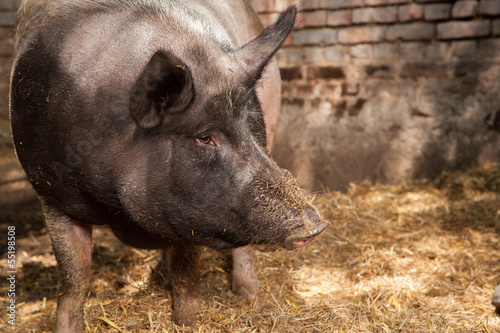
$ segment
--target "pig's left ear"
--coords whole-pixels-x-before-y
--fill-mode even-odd
[[[192,76],[188,67],[179,59],[175,56],[165,51],[159,50],[152,57],[134,86],[130,99],[130,108],[132,117],[140,127],[148,129],[155,127],[161,124],[166,113],[176,113],[186,109],[193,97],[194,93]]]
[[[237,60],[242,62],[244,69],[247,74],[247,80],[254,82],[259,79],[264,68],[285,40],[288,35],[293,28],[297,12],[297,8],[292,6],[282,13],[275,24],[267,28],[256,38],[233,53]]]

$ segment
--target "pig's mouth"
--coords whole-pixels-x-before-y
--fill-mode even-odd
[[[288,250],[297,250],[302,247],[314,240],[329,224],[329,223],[322,221],[317,225],[317,227],[305,235],[295,235],[290,237],[285,240],[283,247]]]

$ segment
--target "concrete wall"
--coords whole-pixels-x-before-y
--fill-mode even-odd
[[[374,181],[391,182],[419,177],[434,177],[442,171],[500,159],[500,1],[378,0],[311,0],[303,3],[299,26],[278,55],[283,81],[283,110],[273,151],[278,162],[299,177],[302,185],[317,190],[327,186],[332,189],[346,189],[349,183],[370,179]],[[291,1],[253,0],[252,4],[266,24],[270,24]]]
[[[374,181],[391,182],[418,177],[434,177],[443,170],[461,168],[483,162],[500,161],[500,0],[462,1],[416,0],[312,0],[303,2],[301,16],[297,28],[278,55],[283,81],[283,110],[278,127],[274,152],[279,164],[291,170],[305,187],[317,190],[327,187],[334,189],[346,189],[349,183],[370,179]],[[8,108],[8,86],[15,10],[20,0],[0,0],[0,143],[9,143]],[[294,1],[287,0],[250,0],[265,25],[271,24],[282,10]]]

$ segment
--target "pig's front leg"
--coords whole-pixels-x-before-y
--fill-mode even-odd
[[[246,301],[250,301],[256,297],[258,290],[258,280],[255,272],[251,250],[251,246],[244,246],[232,250],[233,268],[232,291]]]
[[[199,309],[199,298],[200,294],[199,289],[200,280],[199,265],[199,247],[190,245],[178,245],[170,247],[170,280],[172,285],[173,303],[173,321],[180,326],[195,326]]]
[[[54,332],[59,333],[76,332],[84,332],[83,306],[89,283],[90,275],[92,244],[92,226],[81,224],[58,212],[48,207],[44,206],[44,210],[47,226],[52,243],[52,247],[57,261],[58,279],[59,282],[56,321]]]

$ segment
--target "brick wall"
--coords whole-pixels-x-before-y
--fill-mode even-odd
[[[274,154],[279,163],[297,175],[302,185],[318,190],[327,186],[333,189],[346,189],[350,183],[370,179],[374,181],[391,182],[420,177],[434,177],[442,171],[500,159],[500,0],[467,1],[409,0],[311,0],[302,3],[302,12],[297,28],[278,55],[283,85],[283,108],[276,135]],[[265,25],[271,24],[280,12],[292,2],[285,0],[251,0]]]
[[[9,80],[12,62],[11,58],[12,54],[14,26],[14,14],[20,3],[20,0],[0,0],[0,144],[10,142],[10,129],[8,121],[8,110]]]
[[[462,1],[414,0],[310,0],[302,3],[302,13],[297,28],[278,55],[283,83],[283,109],[276,135],[274,154],[279,163],[293,172],[305,187],[320,189],[327,186],[333,189],[346,189],[349,183],[369,179],[376,181],[391,182],[418,177],[434,177],[442,171],[500,159],[500,0]],[[8,84],[11,60],[14,12],[21,0],[0,0],[0,141],[8,142]],[[270,24],[293,0],[249,0],[259,13],[264,24]]]

